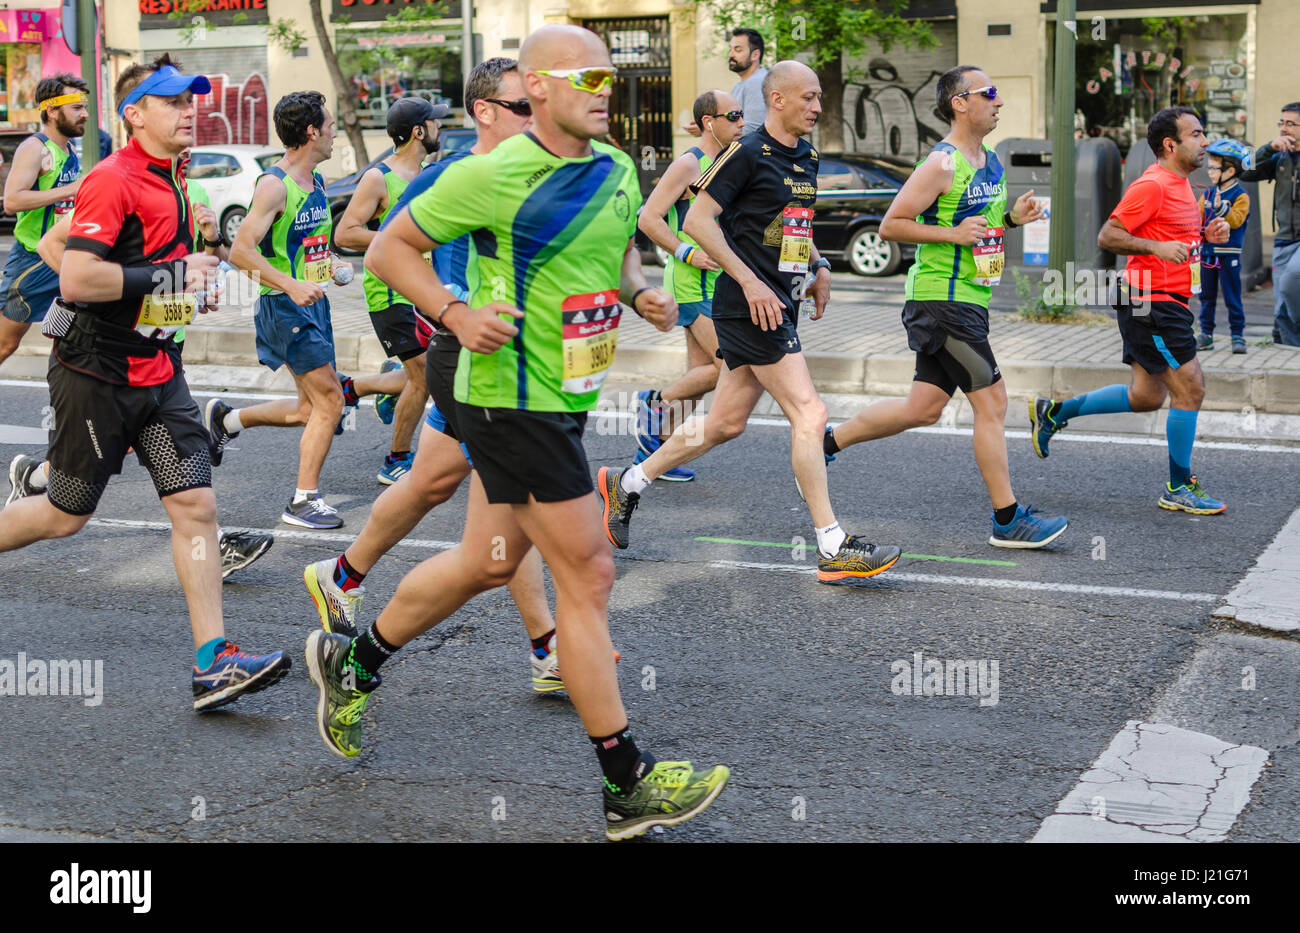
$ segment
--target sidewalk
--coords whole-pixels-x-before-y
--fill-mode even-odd
[[[833,277],[832,302],[823,321],[801,321],[800,337],[819,392],[849,396],[901,396],[908,392],[915,364],[900,322],[903,277],[875,280],[838,272]],[[1061,398],[1117,382],[1129,382],[1130,368],[1121,363],[1121,340],[1114,324],[1059,325],[1024,322],[1009,314],[993,312],[990,337],[1012,402],[1009,426],[1027,423],[1023,400],[1038,395]],[[1223,348],[1200,354],[1207,388],[1201,432],[1206,436],[1300,438],[1300,418],[1279,417],[1300,415],[1300,349],[1258,343],[1269,338],[1270,328],[1257,323],[1247,327],[1248,354],[1232,355],[1224,333]],[[232,295],[243,299],[201,319],[189,328],[184,355],[192,383],[282,390],[293,385],[283,370],[273,375],[256,361],[251,295]],[[684,372],[686,355],[681,331],[661,333],[631,314],[623,321],[611,385],[664,385]],[[369,321],[358,276],[350,286],[330,288],[338,366],[342,372],[377,370],[384,358]],[[10,361],[0,368],[0,376],[42,377],[50,344],[33,329]],[[1089,429],[1163,432],[1163,415],[1153,412],[1140,427],[1133,415],[1095,418]],[[1271,309],[1271,291],[1259,290],[1247,297],[1250,304]],[[235,379],[226,367],[257,367]],[[969,419],[959,399],[955,401],[957,422]],[[658,281],[659,269],[646,269],[652,281]]]

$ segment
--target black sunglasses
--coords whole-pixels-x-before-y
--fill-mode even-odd
[[[738,122],[743,116],[743,110],[734,110],[724,113],[703,114],[704,116],[721,117],[733,123]]]
[[[530,101],[525,98],[512,101],[497,99],[484,99],[488,102],[500,105],[516,115],[523,116],[529,116],[532,114]]]

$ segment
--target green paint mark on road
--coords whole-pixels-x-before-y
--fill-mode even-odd
[[[902,557],[910,559],[960,563],[991,566],[1017,566],[1017,562],[1009,561],[980,559],[934,555],[904,553]],[[754,546],[763,546],[790,549],[794,547],[801,547],[807,549],[815,549],[815,545],[794,545],[786,543],[711,537],[700,536],[692,539],[699,542]]]

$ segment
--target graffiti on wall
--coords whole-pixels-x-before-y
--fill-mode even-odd
[[[888,59],[877,57],[868,61],[865,80],[846,83],[844,98],[844,112],[848,128],[849,150],[910,160],[918,160],[948,132],[949,126],[935,113],[935,95],[938,80],[942,72],[932,70],[918,86],[910,86],[902,80],[897,69]]]
[[[268,144],[268,105],[267,80],[260,74],[254,73],[237,84],[226,74],[209,75],[213,92],[198,98],[198,112],[196,128],[196,141],[197,145]]]

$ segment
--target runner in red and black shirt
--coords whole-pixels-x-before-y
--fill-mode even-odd
[[[219,551],[207,433],[182,373],[179,350],[171,337],[204,305],[215,304],[217,258],[194,251],[194,224],[176,157],[193,142],[194,94],[211,91],[207,77],[183,75],[165,55],[150,65],[132,65],[119,78],[114,92],[131,141],[85,176],[75,198],[73,226],[60,269],[60,290],[69,307],[47,316],[46,332],[55,339],[48,374],[55,425],[50,437],[48,493],[17,499],[0,512],[0,551],[12,550],[34,542],[74,534],[88,522],[111,475],[118,473],[131,447],[150,475],[171,521],[174,563],[189,605],[196,650],[193,689],[195,710],[209,710],[277,682],[290,666],[282,651],[252,657],[224,638]]]

